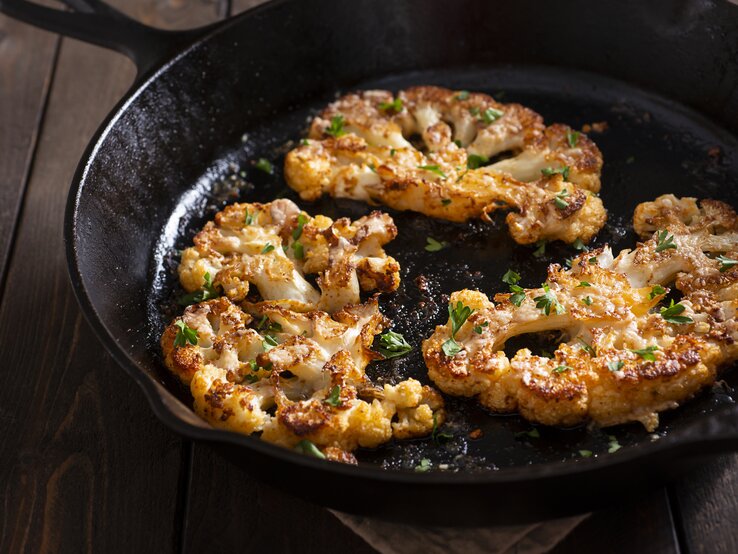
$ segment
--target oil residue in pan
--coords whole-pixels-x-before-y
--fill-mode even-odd
[[[436,84],[452,88],[487,92],[504,102],[519,102],[541,112],[547,123],[564,122],[576,128],[595,122],[606,123],[590,134],[604,154],[602,197],[610,219],[593,244],[609,243],[616,251],[636,244],[629,222],[636,204],[666,193],[721,199],[738,208],[738,144],[734,137],[693,112],[622,83],[590,74],[551,68],[500,69],[496,68],[406,74],[355,86],[396,90],[419,84]],[[562,244],[547,245],[544,252],[512,243],[500,216],[490,224],[479,222],[459,224],[433,220],[417,214],[388,211],[396,221],[400,236],[386,248],[402,265],[402,284],[397,293],[382,297],[381,310],[393,320],[393,329],[404,334],[415,349],[404,358],[371,364],[367,374],[381,383],[412,377],[428,383],[419,344],[447,319],[447,295],[462,288],[476,288],[490,295],[506,290],[500,278],[509,267],[521,273],[524,286],[539,286],[549,263],[562,263],[577,252]],[[738,382],[738,372],[727,371],[722,382],[676,410],[662,414],[659,433],[649,435],[639,424],[626,425],[604,430],[550,428],[532,425],[518,416],[490,415],[471,400],[446,397],[449,419],[433,438],[391,443],[375,450],[358,452],[359,462],[394,468],[414,469],[426,458],[432,468],[450,471],[485,471],[523,465],[579,460],[586,457],[616,455],[618,450],[655,440],[734,401],[733,388]],[[284,184],[281,169],[285,153],[305,132],[309,119],[333,97],[326,97],[269,117],[262,127],[248,129],[243,141],[212,167],[197,190],[173,223],[179,232],[165,234],[155,256],[157,276],[150,306],[150,348],[157,349],[161,328],[179,308],[172,303],[178,292],[175,251],[188,245],[193,235],[214,212],[233,200],[266,202],[280,196],[291,198],[311,214],[322,213],[331,217],[359,217],[374,209],[362,203],[324,198],[314,203],[304,203]],[[275,170],[272,176],[258,170],[253,163],[261,157],[271,160]],[[429,237],[447,244],[438,253],[424,250]],[[171,388],[176,386],[162,369],[162,377]]]

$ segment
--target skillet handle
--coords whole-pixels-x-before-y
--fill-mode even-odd
[[[60,0],[73,11],[64,11],[46,7],[23,0],[0,0],[0,12],[31,25],[117,51],[129,57],[136,65],[139,77],[177,52],[204,33],[204,28],[184,31],[169,31],[153,28],[138,22],[100,0]]]

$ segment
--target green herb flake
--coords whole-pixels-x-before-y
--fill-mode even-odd
[[[658,346],[654,345],[645,348],[636,350],[632,349],[630,351],[639,356],[643,359],[647,361],[655,361],[656,359],[654,352],[659,350]]]
[[[567,189],[562,189],[554,198],[554,204],[558,209],[562,210],[568,207],[569,203],[564,199],[569,196]]]
[[[437,252],[448,246],[448,243],[444,241],[438,241],[431,237],[427,237],[427,243],[425,247],[424,247],[426,251],[431,252]]]
[[[719,269],[720,273],[728,271],[731,268],[738,264],[738,260],[730,259],[725,256],[721,255],[716,258],[721,264]]]
[[[660,252],[664,250],[671,249],[677,249],[677,245],[674,243],[674,239],[673,235],[669,235],[667,230],[662,230],[657,233],[657,244],[655,252]]]
[[[175,347],[184,347],[188,343],[192,345],[197,345],[198,341],[198,332],[194,329],[190,328],[183,320],[179,320],[174,323],[178,329],[175,337],[174,344]]]
[[[456,342],[454,338],[450,338],[442,344],[442,350],[447,357],[453,357],[458,354],[461,350],[461,346]]]
[[[298,240],[301,236],[303,231],[304,225],[308,222],[308,218],[304,213],[300,213],[297,218],[297,226],[292,232],[292,236],[293,240]]]
[[[653,300],[656,296],[660,296],[666,294],[666,289],[660,285],[655,285],[651,290],[649,294],[649,299]]]
[[[541,170],[542,175],[548,177],[552,176],[556,174],[561,174],[564,180],[564,181],[568,181],[570,169],[569,165],[564,167],[558,168],[548,167]]]
[[[502,280],[505,284],[512,285],[517,284],[521,279],[521,275],[514,271],[509,268],[506,273],[503,275]]]
[[[577,288],[584,288],[593,286],[590,283],[586,281],[580,281],[580,282],[577,286]]]
[[[343,128],[345,123],[344,116],[340,114],[332,117],[330,125],[324,132],[336,138],[346,134]]]
[[[394,157],[396,153],[396,149],[395,148],[391,148],[390,151],[390,156],[393,157]]]
[[[275,248],[271,243],[267,242],[267,243],[264,247],[261,252],[261,254],[266,254],[274,250]]]
[[[680,303],[675,304],[672,298],[669,306],[661,308],[660,313],[663,319],[668,322],[674,324],[688,324],[693,323],[693,319],[687,316],[683,316],[679,315],[686,309],[685,306]]]
[[[486,108],[482,114],[482,118],[486,124],[490,124],[494,122],[503,116],[505,112],[492,108]]]
[[[315,457],[321,459],[326,459],[325,455],[321,452],[315,444],[308,440],[302,440],[296,445],[295,450],[303,454]]]
[[[611,361],[607,363],[607,365],[608,369],[612,372],[620,371],[624,366],[625,364],[623,361],[619,360],[617,361]]]
[[[616,452],[622,448],[622,447],[619,443],[616,437],[612,435],[608,435],[609,442],[608,447],[608,453],[612,453]]]
[[[513,294],[510,297],[510,302],[519,308],[526,297],[526,295],[523,288],[516,285],[511,285],[510,289]]]
[[[279,345],[277,339],[272,335],[266,333],[262,342],[262,346],[265,352],[267,352],[273,348]]]
[[[596,265],[598,262],[598,258],[595,256],[593,256],[589,258],[588,261],[590,265]]]
[[[455,97],[455,99],[462,101],[466,100],[468,99],[470,95],[469,91],[463,90],[458,92],[458,93]]]
[[[581,134],[579,131],[571,130],[570,129],[567,133],[566,138],[567,136],[567,142],[571,148],[573,148],[577,146],[578,141]]]
[[[310,141],[308,139],[304,138],[302,139],[301,139],[300,143],[302,146],[306,146],[310,145]]]
[[[439,167],[438,165],[420,165],[422,166],[418,166],[418,169],[429,171],[445,179],[447,176]]]
[[[424,459],[421,459],[419,464],[414,468],[415,472],[425,472],[429,471],[432,467],[431,461],[426,458],[422,458]]]
[[[271,162],[265,158],[261,158],[256,162],[255,167],[261,171],[270,175],[274,174],[274,168]]]
[[[578,451],[580,456],[584,458],[588,458],[592,457],[593,454],[594,453],[590,450],[583,449]]]
[[[585,341],[583,339],[579,338],[580,345],[581,345],[583,350],[584,350],[593,357],[596,357],[596,352],[594,348],[589,344]]]
[[[562,373],[568,371],[572,369],[570,366],[566,365],[560,365],[558,366],[551,371],[554,373],[558,373],[556,374]]]
[[[402,99],[398,97],[391,102],[383,102],[379,103],[378,107],[380,111],[393,112],[397,113],[401,112],[403,108],[403,104]]]
[[[489,162],[489,158],[482,155],[470,154],[467,158],[467,169],[476,169],[485,165]]]
[[[335,385],[331,390],[328,396],[325,398],[324,403],[328,404],[334,407],[339,407],[342,403],[340,396],[340,389],[339,385]]]
[[[543,240],[539,241],[535,244],[536,248],[536,249],[533,253],[533,257],[539,258],[544,256],[546,251],[546,241]]]
[[[387,331],[380,335],[378,339],[377,351],[386,359],[389,359],[402,356],[406,354],[412,350],[412,346],[408,343],[402,334],[391,331]]]
[[[470,114],[475,117],[477,117],[478,116],[480,112],[480,108],[475,106],[469,109]]]
[[[456,333],[457,333],[469,317],[474,311],[473,309],[465,305],[460,301],[458,301],[455,307],[450,303],[448,307],[449,316],[452,323],[452,338],[455,338]]]
[[[305,259],[304,258],[304,248],[303,244],[299,241],[295,241],[292,245],[293,252],[296,259],[301,260]]]
[[[452,203],[452,200],[446,198],[441,200],[442,205],[447,206]]]
[[[550,289],[548,283],[544,283],[542,286],[545,293],[533,298],[534,302],[536,302],[536,308],[541,309],[545,315],[549,316],[552,310],[557,314],[561,314],[565,313],[565,309],[559,302],[555,294]]]
[[[586,296],[583,300],[582,298],[582,303],[583,303],[588,306],[591,306],[592,302],[592,300],[590,296]]]
[[[533,428],[533,429],[526,431],[518,432],[513,435],[517,438],[527,437],[530,438],[536,438],[534,439],[540,438],[540,433],[538,429],[537,428]]]
[[[572,245],[576,250],[581,251],[586,251],[590,249],[585,245],[581,239],[582,238],[577,238],[572,244]]]
[[[447,442],[453,438],[453,434],[447,433],[439,432],[439,428],[437,420],[437,414],[435,411],[433,414],[433,427],[431,435],[432,438],[435,443],[439,444]]]
[[[185,306],[211,299],[220,297],[220,293],[213,284],[212,278],[210,272],[206,272],[203,277],[204,281],[203,285],[201,289],[192,293],[187,294],[181,297],[178,301],[179,304]]]
[[[485,322],[481,324],[474,327],[474,332],[478,334],[482,334],[484,329],[485,328],[489,326],[489,322],[485,320]]]
[[[247,209],[246,211],[244,223],[247,227],[253,224],[254,220],[254,214],[250,213]]]

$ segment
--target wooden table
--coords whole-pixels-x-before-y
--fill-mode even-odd
[[[47,33],[0,16],[0,348],[4,361],[0,375],[0,552],[154,552],[251,551],[317,553],[349,550],[357,554],[374,551],[327,511],[263,486],[207,449],[177,436],[155,418],[137,387],[111,360],[82,317],[68,281],[61,231],[66,194],[76,165],[96,127],[134,79],[133,64],[116,54]],[[553,551],[560,552],[738,552],[738,456],[726,456],[713,461],[669,487],[645,497],[633,505],[617,505],[593,515]],[[111,2],[141,21],[166,28],[187,28],[213,21],[256,4],[255,0],[118,0]]]

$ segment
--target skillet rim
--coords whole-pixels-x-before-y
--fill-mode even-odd
[[[167,405],[168,401],[160,389],[164,387],[136,363],[100,318],[87,292],[77,254],[76,233],[79,199],[83,195],[90,168],[99,148],[114,129],[118,120],[141,93],[189,54],[240,21],[262,11],[288,2],[288,0],[272,0],[236,16],[206,27],[199,37],[134,81],[130,88],[105,118],[91,138],[75,171],[69,190],[65,210],[63,230],[67,267],[75,296],[89,325],[116,363],[124,369],[140,387],[156,417],[170,429],[190,439],[251,449],[263,456],[277,458],[289,464],[295,464],[309,470],[368,480],[421,485],[457,486],[506,485],[606,473],[667,455],[689,454],[693,459],[705,453],[738,450],[738,434],[708,432],[698,433],[698,429],[718,425],[717,418],[733,411],[733,421],[738,420],[738,405],[726,406],[696,421],[657,441],[642,442],[613,455],[502,468],[495,470],[468,473],[436,471],[422,473],[396,469],[383,469],[377,466],[333,463],[303,455],[254,437],[217,429],[196,426],[181,419]],[[707,447],[704,452],[699,452],[701,444]]]

